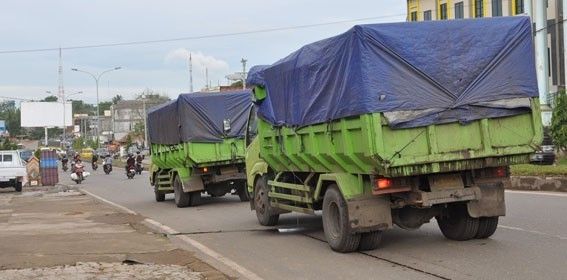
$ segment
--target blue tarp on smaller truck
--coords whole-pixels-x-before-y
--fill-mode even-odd
[[[251,68],[247,83],[262,86],[269,92],[266,98],[259,106],[258,115],[275,126],[300,127],[367,113],[384,112],[390,126],[394,128],[415,127],[438,123],[457,122],[465,123],[482,118],[508,116],[530,111],[530,97],[538,97],[531,23],[527,16],[482,19],[359,25],[343,34],[307,45],[283,59],[271,65]]]
[[[171,145],[183,142],[220,142],[225,138],[244,137],[248,111],[251,105],[251,90],[242,90],[238,91],[205,93],[201,92],[182,94],[176,99],[154,109],[148,113],[148,134],[151,143]],[[231,127],[226,132],[224,127],[225,123]]]

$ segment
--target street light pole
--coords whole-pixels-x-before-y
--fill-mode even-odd
[[[95,80],[96,88],[97,104],[96,108],[97,126],[96,128],[97,148],[100,148],[100,143],[99,139],[100,135],[100,111],[99,104],[100,106],[99,93],[99,82],[102,75],[109,72],[117,70],[119,70],[123,67],[114,67],[114,68],[106,70],[97,75],[94,74],[86,71],[75,68],[70,69],[73,71],[82,72],[89,75]]]

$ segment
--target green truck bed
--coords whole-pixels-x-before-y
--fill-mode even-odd
[[[208,166],[229,164],[244,161],[244,146],[243,139],[232,138],[216,143],[209,143],[189,142],[173,145],[151,144],[152,163],[161,168],[166,169],[189,167],[204,167]]]
[[[377,174],[389,177],[403,176],[463,170],[493,166],[503,166],[528,162],[529,156],[541,142],[543,136],[538,99],[532,99],[532,113],[506,117],[479,120],[466,124],[452,123],[405,129],[390,129],[380,113],[368,114],[338,120],[331,123],[314,125],[295,130],[290,128],[272,128],[269,123],[259,119],[258,128],[260,143],[260,155],[274,171],[291,171],[333,173]]]

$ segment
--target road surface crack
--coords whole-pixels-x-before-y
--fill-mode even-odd
[[[419,268],[414,267],[388,259],[381,257],[376,256],[368,253],[362,252],[355,252],[359,254],[360,254],[376,259],[383,261],[405,268],[424,274],[440,279],[448,280],[452,280],[453,279],[447,277],[430,272],[424,270]],[[325,243],[327,243],[327,241],[318,238],[307,234],[302,234],[305,236],[318,241]]]

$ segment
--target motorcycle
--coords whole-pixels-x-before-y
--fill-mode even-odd
[[[87,177],[91,174],[87,172],[85,172],[83,167],[80,168],[75,168],[74,172],[71,175],[71,179],[77,183],[77,184],[81,184],[85,179]]]
[[[107,173],[107,175],[111,173],[112,169],[112,165],[110,164],[105,164],[103,165],[103,169],[105,173],[106,175]]]
[[[98,162],[94,161],[92,163],[92,167],[93,171],[96,171],[98,168]]]
[[[126,174],[128,179],[133,179],[136,173],[136,169],[135,166],[132,165],[127,168],[127,172]]]
[[[136,173],[140,175],[142,174],[143,168],[141,163],[139,162],[137,162],[136,165]]]

